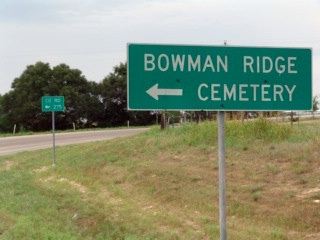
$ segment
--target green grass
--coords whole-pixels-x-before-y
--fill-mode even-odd
[[[127,240],[168,239],[219,239],[219,228],[217,126],[216,122],[204,122],[198,125],[188,124],[178,128],[161,131],[156,127],[140,135],[107,141],[57,147],[56,152],[56,167],[51,166],[51,149],[35,151],[0,157],[0,239],[123,239]],[[262,119],[250,122],[226,122],[227,217],[227,229],[229,239],[245,240],[252,239],[303,239],[307,236],[319,237],[320,227],[320,205],[313,202],[320,196],[316,190],[320,182],[320,126],[318,122],[290,125],[273,123]]]

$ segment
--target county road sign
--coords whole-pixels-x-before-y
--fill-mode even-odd
[[[51,112],[64,111],[64,96],[43,96],[42,99],[42,112]]]
[[[266,111],[289,110],[312,110],[312,77],[311,63],[312,54],[311,49],[295,48],[270,48],[215,46],[162,45],[146,44],[128,44],[128,110],[215,110],[219,111],[230,110],[253,110]]]

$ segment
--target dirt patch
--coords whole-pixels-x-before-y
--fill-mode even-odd
[[[61,182],[65,182],[69,184],[71,186],[77,190],[82,193],[86,193],[87,192],[87,188],[84,186],[74,181],[66,179],[67,178],[61,178],[57,181]]]
[[[46,171],[51,167],[49,166],[43,166],[37,169],[34,169],[33,172],[37,173]]]
[[[306,190],[302,192],[300,192],[302,193],[296,196],[299,199],[305,199],[310,198],[317,194],[319,194],[320,196],[320,183],[317,187]],[[319,202],[315,200],[314,202],[316,203]]]
[[[45,182],[45,183],[53,181],[66,183],[72,187],[74,189],[75,189],[80,192],[84,194],[85,193],[87,192],[87,188],[79,183],[76,182],[68,179],[64,178],[57,179],[51,176],[52,177],[49,177],[45,179],[41,179],[41,181]]]
[[[4,162],[4,166],[2,167],[0,167],[0,169],[6,170],[10,170],[10,169],[14,164],[14,162],[13,161],[5,160]]]
[[[9,170],[14,164],[14,162],[12,161],[5,161],[6,169],[7,170]]]
[[[306,240],[311,240],[320,239],[320,233],[315,233],[317,234],[309,234],[302,239]]]

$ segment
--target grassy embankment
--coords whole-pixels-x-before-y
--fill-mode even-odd
[[[136,136],[108,141],[74,145],[57,148],[57,167],[51,167],[51,149],[0,157],[0,239],[125,239],[129,240],[148,239],[219,239],[219,228],[217,126],[216,122],[205,122],[198,125],[186,125],[182,127],[163,131],[154,128],[147,132]],[[320,203],[317,203],[320,198],[320,126],[318,122],[298,124],[293,126],[268,122],[263,120],[242,123],[234,122],[226,122],[227,228],[229,240],[270,239],[320,239]]]

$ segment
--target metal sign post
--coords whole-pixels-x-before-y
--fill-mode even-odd
[[[220,232],[220,240],[226,240],[227,238],[226,217],[226,183],[225,156],[225,112],[223,111],[218,111],[218,147],[219,169],[219,200]]]
[[[42,107],[42,112],[52,112],[52,134],[53,142],[52,165],[55,166],[56,159],[55,155],[55,112],[62,111],[64,111],[65,106],[64,105],[64,96],[43,96],[41,105]]]
[[[53,164],[51,165],[55,166],[55,115],[53,110],[52,112],[52,127],[53,143]]]
[[[225,156],[225,112],[223,111],[218,111],[218,150],[219,178],[219,214],[220,236],[220,240],[227,240],[227,236],[226,215],[226,183]],[[226,46],[226,40],[223,45]]]

